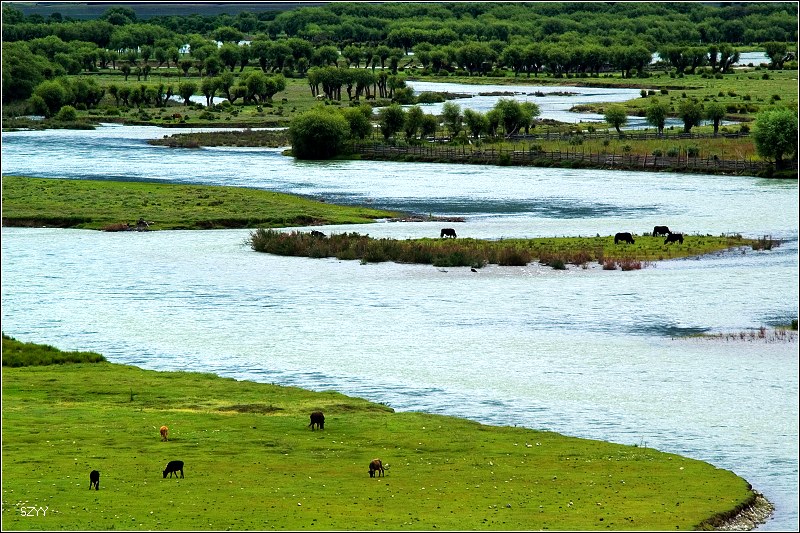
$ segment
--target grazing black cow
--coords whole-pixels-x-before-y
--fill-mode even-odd
[[[669,234],[668,234],[665,240],[664,244],[666,244],[674,242],[678,242],[682,245],[684,240],[683,234],[677,233],[671,233]]]
[[[323,232],[315,230],[312,230],[310,233],[312,237],[325,237],[325,235]]]
[[[309,427],[311,427],[312,431],[317,427],[324,430],[324,417],[323,413],[319,411],[311,412],[310,418],[310,422]]]
[[[180,472],[180,477],[184,478],[183,468],[184,466],[184,462],[175,460],[176,461],[171,461],[167,464],[166,468],[163,472],[163,478],[166,478],[168,473],[171,479],[173,473],[175,473],[176,477],[178,472]]]
[[[614,241],[615,245],[621,242],[625,242],[630,244],[634,244],[634,240],[630,232],[626,232],[615,233]]]
[[[456,238],[457,236],[455,230],[452,228],[442,228],[441,230],[440,237],[443,238],[447,237],[452,238]]]
[[[382,463],[380,459],[373,459],[370,463],[369,467],[369,471],[370,477],[375,477],[375,473],[378,472],[379,477],[384,475],[385,471]]]
[[[90,491],[93,485],[96,490],[99,490],[99,484],[100,472],[93,469],[90,473]]]
[[[655,226],[652,234],[654,237],[662,235],[666,236],[670,234],[671,232],[667,226]]]

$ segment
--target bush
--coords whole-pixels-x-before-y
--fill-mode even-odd
[[[687,147],[687,155],[690,157],[696,157],[699,155],[700,149],[699,147],[695,146],[691,147]]]
[[[77,120],[77,111],[73,106],[69,105],[64,105],[58,112],[55,117],[56,120],[63,122],[71,122]]]
[[[350,129],[349,124],[340,112],[321,108],[315,108],[297,116],[289,125],[289,135],[292,145],[292,154],[299,159],[329,159],[340,153],[349,135]]]

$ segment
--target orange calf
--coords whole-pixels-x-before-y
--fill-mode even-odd
[[[163,425],[160,429],[161,439],[163,441],[167,441],[168,439],[168,427]]]

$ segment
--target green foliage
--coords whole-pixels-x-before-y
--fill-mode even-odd
[[[69,105],[64,105],[58,112],[55,117],[56,120],[63,122],[71,122],[77,120],[77,112],[74,107]]]
[[[753,136],[759,154],[775,160],[777,169],[781,169],[784,156],[790,156],[797,153],[798,119],[796,111],[784,108],[777,108],[758,114],[754,125]]]
[[[350,124],[338,110],[321,107],[317,107],[298,116],[290,122],[289,134],[292,144],[292,154],[299,159],[329,159],[339,154],[350,134]]]
[[[623,106],[616,104],[608,106],[608,107],[604,117],[605,121],[615,128],[618,134],[621,133],[621,126],[624,126],[627,122],[627,114],[626,110]]]
[[[25,343],[3,334],[2,339],[2,366],[7,367],[41,366],[50,365],[57,365],[73,363],[92,363],[105,362],[106,358],[99,354],[91,352],[64,352],[51,346],[31,343]]]
[[[385,139],[387,140],[398,132],[403,129],[405,122],[405,112],[401,106],[395,103],[387,107],[382,108],[379,112],[379,123],[381,131]]]

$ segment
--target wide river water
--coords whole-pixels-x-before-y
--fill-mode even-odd
[[[2,134],[2,174],[243,186],[300,194],[332,202],[360,204],[428,214],[465,216],[464,223],[448,223],[462,236],[486,238],[642,233],[662,224],[689,234],[739,233],[751,237],[770,235],[785,242],[771,251],[734,250],[705,257],[666,261],[632,272],[573,267],[563,272],[534,264],[523,267],[449,268],[271,256],[250,250],[247,230],[106,233],[80,230],[2,228],[2,332],[20,340],[102,353],[110,360],[151,369],[207,371],[234,378],[337,391],[387,404],[398,410],[417,410],[469,418],[488,424],[521,426],[632,445],[642,445],[703,460],[741,475],[777,506],[774,516],[759,530],[798,529],[798,343],[688,338],[691,333],[736,333],[787,323],[798,315],[798,183],[750,177],[382,162],[297,162],[272,149],[215,148],[188,150],[149,146],[144,140],[176,132],[146,127],[105,126],[93,131],[12,132]],[[325,233],[351,231],[398,238],[438,236],[442,223],[379,222],[371,225],[324,227]]]

